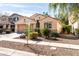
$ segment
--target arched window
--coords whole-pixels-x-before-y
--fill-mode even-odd
[[[19,19],[19,17],[17,17],[17,22]]]

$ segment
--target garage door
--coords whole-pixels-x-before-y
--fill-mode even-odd
[[[24,32],[27,27],[25,24],[18,24],[17,27],[17,31],[20,32]]]

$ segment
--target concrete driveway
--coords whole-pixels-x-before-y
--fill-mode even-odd
[[[0,47],[0,56],[36,56],[38,55],[30,52],[29,52],[17,50],[13,49]]]
[[[37,54],[32,53],[23,51],[12,49],[8,48],[0,47],[0,56],[36,56]],[[15,40],[16,42],[16,39],[13,39],[20,36],[22,34],[13,33],[9,33],[11,34],[4,34],[0,35],[0,41],[4,41],[2,40],[7,41],[12,40],[10,41],[14,40],[13,41]]]
[[[3,39],[12,39],[20,36],[22,34],[15,33],[12,33],[8,34],[0,34],[0,40]]]

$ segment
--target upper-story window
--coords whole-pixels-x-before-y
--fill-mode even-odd
[[[16,21],[16,17],[15,18],[14,16],[13,21]]]
[[[19,19],[19,17],[17,17],[17,22]]]
[[[13,21],[18,21],[19,19],[19,17],[15,17],[14,16]]]

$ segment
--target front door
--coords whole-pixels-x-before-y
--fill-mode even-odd
[[[3,25],[0,25],[0,33],[4,32],[3,31]]]
[[[11,25],[11,31],[14,32],[15,32],[15,25],[13,25],[15,24]]]

